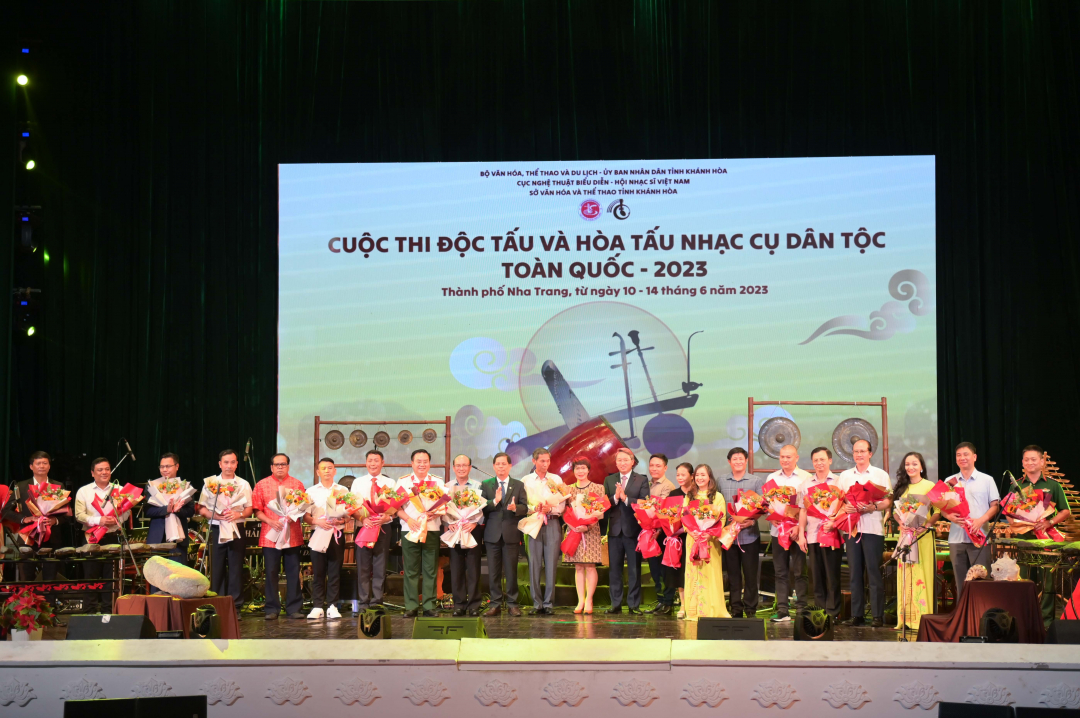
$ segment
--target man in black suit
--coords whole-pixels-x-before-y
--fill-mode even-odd
[[[184,535],[183,539],[176,543],[175,547],[170,553],[168,558],[183,564],[188,565],[188,549],[189,541],[187,537],[188,521],[193,517],[195,508],[194,501],[189,501],[179,507],[171,505],[163,507],[155,506],[148,503],[144,504],[144,515],[151,519],[148,531],[146,542],[152,544],[165,542],[167,516],[171,513],[178,518]],[[179,457],[173,453],[164,453],[159,461],[160,478],[171,479],[177,478],[179,467]]]
[[[3,509],[3,520],[22,526],[36,522],[36,516],[28,507],[31,498],[29,489],[31,485],[43,485],[49,482],[49,473],[51,466],[51,458],[46,452],[38,451],[30,455],[30,468],[33,474],[33,478],[19,482],[16,486],[15,491]],[[48,520],[50,527],[50,537],[39,548],[50,548],[55,550],[66,546],[69,535],[70,515],[74,499],[72,495],[72,503],[67,506],[67,513],[51,516]],[[43,581],[55,581],[59,565],[59,561],[43,561],[19,563],[19,580],[24,581],[35,581],[37,568],[41,567]]]
[[[517,575],[518,551],[522,536],[517,524],[527,513],[529,507],[523,482],[509,477],[510,459],[506,453],[499,453],[494,456],[493,467],[497,477],[486,479],[481,486],[481,495],[488,501],[483,510],[485,516],[484,539],[488,561],[490,592],[490,605],[484,616],[496,616],[500,614],[503,596],[502,581],[505,574],[506,586],[505,595],[510,616],[521,617],[522,612],[518,605],[519,596]]]
[[[618,472],[606,477],[604,483],[605,492],[611,503],[611,507],[606,516],[608,521],[609,577],[609,587],[612,605],[607,614],[620,614],[624,596],[622,573],[624,557],[626,561],[629,585],[626,597],[629,613],[640,615],[641,591],[641,580],[640,575],[641,557],[636,549],[640,526],[633,513],[632,504],[650,495],[648,478],[632,470],[638,460],[629,448],[624,447],[617,450],[615,461]]]

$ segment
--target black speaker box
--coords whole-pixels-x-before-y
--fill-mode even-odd
[[[120,640],[156,638],[157,632],[149,618],[144,615],[90,614],[88,615],[73,615],[68,620],[66,640]]]
[[[764,619],[745,618],[741,619],[723,618],[698,618],[697,640],[766,640],[765,623]]]
[[[1013,708],[1009,706],[994,706],[977,704],[942,702],[938,704],[938,718],[1013,718]]]
[[[808,613],[798,614],[793,618],[794,628],[794,641],[834,641],[834,628],[832,619],[826,614]]]
[[[1051,625],[1046,637],[1045,643],[1050,644],[1080,644],[1080,620],[1075,620],[1057,619]]]
[[[1080,710],[1075,709],[1057,708],[1033,707],[1024,707],[1016,706],[1014,708],[1016,718],[1080,718]]]
[[[472,638],[487,638],[486,630],[482,619],[478,618],[416,618],[414,622],[412,639],[449,639]]]
[[[195,696],[176,696],[145,698],[81,700],[69,700],[64,703],[63,718],[100,718],[105,715],[111,718],[207,718],[207,698],[204,694]]]

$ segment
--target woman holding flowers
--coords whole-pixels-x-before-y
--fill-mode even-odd
[[[685,543],[685,594],[684,609],[688,620],[696,621],[700,617],[730,617],[724,599],[721,545],[717,535],[707,535],[707,557],[702,557],[704,546],[695,548],[696,538],[688,527]],[[706,464],[699,464],[694,471],[694,481],[684,499],[684,526],[687,517],[692,516],[699,526],[709,523],[711,517],[715,519],[715,526],[722,526],[726,512],[725,502],[710,466]],[[697,502],[697,509],[690,509],[691,502]]]
[[[898,598],[898,620],[897,629],[902,629],[906,618],[908,628],[918,630],[922,615],[934,612],[934,578],[936,560],[933,530],[925,533],[917,542],[917,561],[908,564],[901,556],[898,563],[900,573],[897,578]],[[927,478],[923,456],[917,452],[910,452],[905,455],[897,472],[897,479],[894,491],[894,510],[900,512],[906,506],[914,510],[919,501],[916,497],[927,494],[936,484]],[[923,526],[932,526],[937,517],[932,508]]]
[[[601,563],[601,535],[598,521],[583,527],[568,526],[568,531],[581,533],[581,541],[573,555],[563,555],[564,562],[575,564],[575,583],[578,600],[574,613],[593,614],[593,599],[598,579],[596,566]],[[603,496],[603,487],[590,481],[589,476],[591,468],[591,462],[586,457],[578,457],[572,464],[575,482],[571,487],[571,502],[578,494],[592,494]]]

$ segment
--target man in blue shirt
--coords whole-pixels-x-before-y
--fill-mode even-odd
[[[977,564],[983,565],[989,574],[991,557],[988,541],[981,546],[975,546],[968,534],[975,535],[981,533],[988,540],[987,526],[999,510],[1000,494],[993,478],[975,469],[977,456],[975,446],[969,442],[961,442],[955,449],[956,464],[961,471],[944,480],[950,486],[963,488],[969,511],[969,519],[964,519],[955,513],[943,512],[943,516],[952,522],[948,542],[957,591],[956,595],[959,600],[970,567]]]
[[[726,570],[731,603],[730,612],[732,618],[755,617],[758,606],[758,580],[760,561],[761,539],[756,519],[744,519],[739,522],[742,529],[738,534],[737,541],[731,548],[723,551],[723,562]],[[726,475],[718,478],[718,487],[729,505],[735,502],[740,490],[761,493],[766,477],[746,473],[747,451],[740,447],[735,447],[728,452],[727,458],[731,471]]]

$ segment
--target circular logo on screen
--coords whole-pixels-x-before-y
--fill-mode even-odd
[[[582,218],[586,220],[591,221],[598,219],[603,214],[603,209],[600,203],[595,199],[590,198],[583,201],[579,208],[579,213]]]

